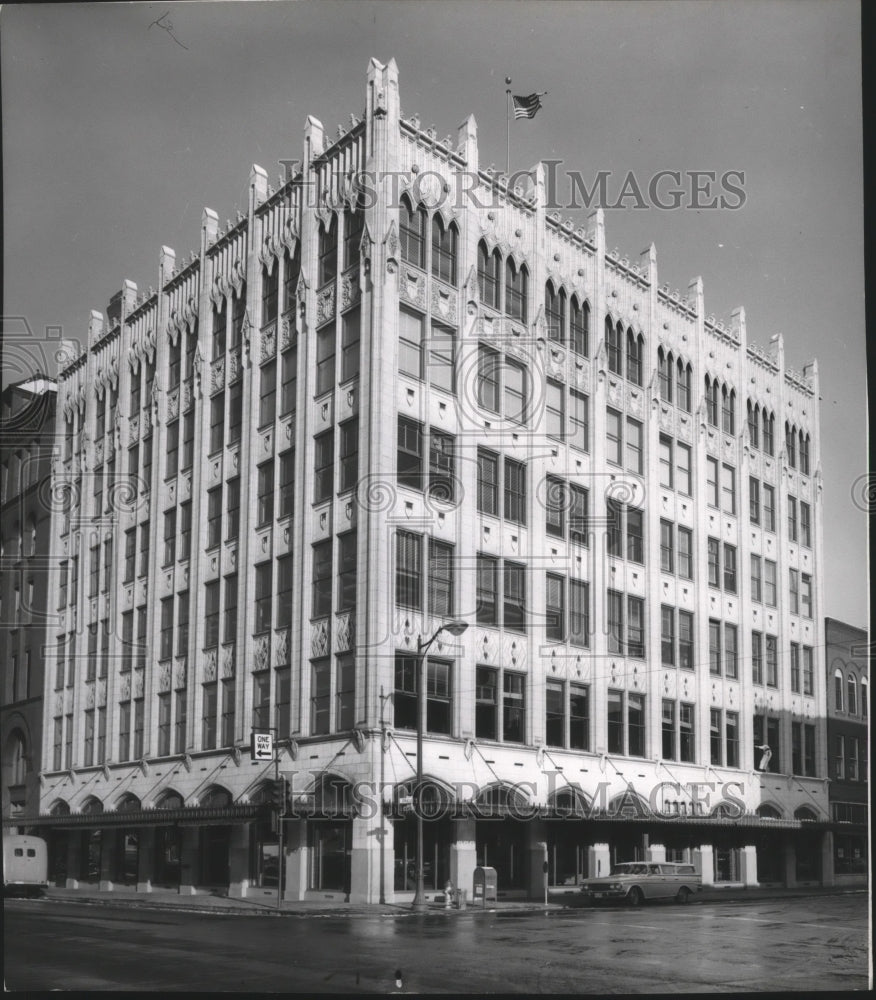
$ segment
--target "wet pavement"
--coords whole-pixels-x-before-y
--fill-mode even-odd
[[[652,904],[636,910],[625,907],[575,908],[511,903],[489,910],[444,911],[443,907],[419,916],[406,907],[318,907],[286,911],[303,919],[252,920],[238,908],[216,905],[208,916],[184,906],[99,906],[54,898],[5,902],[5,985],[12,990],[278,991],[300,993],[582,993],[865,989],[867,985],[868,899],[866,892],[792,894],[786,889],[784,897],[751,894],[691,905]]]

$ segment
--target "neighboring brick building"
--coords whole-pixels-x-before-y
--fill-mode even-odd
[[[830,781],[829,796],[832,827],[834,876],[837,884],[854,883],[866,884],[868,877],[869,841],[868,810],[870,801],[868,768],[869,750],[868,722],[869,716],[869,669],[871,650],[867,631],[828,617],[825,622],[828,711],[827,730]]]
[[[0,661],[3,671],[0,689],[0,754],[2,758],[2,814],[7,826],[24,831],[26,818],[38,815],[42,764],[42,720],[44,663],[47,642],[52,643],[55,629],[47,614],[51,492],[49,488],[54,439],[56,387],[54,379],[38,375],[6,387],[0,397],[0,556]]]
[[[46,683],[42,819],[69,884],[212,887],[238,895],[276,891],[278,846],[267,801],[272,764],[250,759],[250,730],[276,726],[295,816],[284,821],[284,892],[288,898],[341,893],[355,901],[410,900],[417,828],[410,809],[416,765],[418,650],[449,619],[469,625],[457,639],[443,632],[428,649],[423,765],[435,818],[424,826],[427,889],[471,885],[475,863],[494,865],[502,893],[540,894],[545,856],[551,883],[566,886],[629,857],[691,858],[714,883],[822,880],[828,814],[822,586],[822,514],[817,363],[787,371],[781,336],[765,352],[749,342],[742,308],[727,325],[707,316],[699,277],[681,295],[659,285],[653,246],[636,263],[608,250],[601,210],[579,229],[547,209],[543,167],[518,191],[481,168],[474,119],[445,140],[400,113],[397,66],[369,64],[365,114],[332,139],[309,117],[300,172],[273,191],[262,168],[251,168],[248,209],[225,228],[205,209],[199,250],[182,263],[162,247],[155,291],[141,297],[131,281],[90,324],[86,351],[59,375],[58,433],[65,441],[60,476],[78,503],[54,515],[57,564],[50,605],[67,609]],[[355,184],[362,169],[379,183]]]

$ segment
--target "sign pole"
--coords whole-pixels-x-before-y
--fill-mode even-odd
[[[511,112],[511,94],[510,85],[512,81],[510,77],[506,77],[505,82],[508,87],[506,91],[507,100],[506,119],[506,175],[510,175],[510,134]]]

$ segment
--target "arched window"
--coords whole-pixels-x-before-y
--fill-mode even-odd
[[[775,417],[773,413],[768,414],[765,408],[762,412],[763,430],[763,450],[768,455],[773,456],[775,452]]]
[[[12,733],[9,758],[10,762],[10,776],[9,781],[10,785],[21,785],[25,782],[27,766],[26,751],[26,742],[23,735],[18,731]]]
[[[672,403],[673,364],[671,352],[665,353],[661,345],[658,349],[658,388],[660,399],[666,402]]]
[[[457,228],[452,224],[445,229],[443,221],[440,214],[436,213],[432,222],[432,252],[431,271],[434,276],[447,283],[455,285],[457,281]]]
[[[722,387],[722,429],[724,433],[731,434],[735,434],[735,390],[728,391],[726,385]]]
[[[321,286],[333,280],[337,273],[337,227],[336,218],[333,213],[327,226],[322,222],[319,227],[318,264],[318,285]]]
[[[565,327],[565,294],[562,289],[557,293],[555,293],[552,283],[547,282],[545,292],[545,316],[548,336],[548,340],[560,342],[564,341]]]
[[[580,307],[577,301],[573,296],[571,303],[570,328],[570,338],[572,350],[579,355],[585,356],[589,355],[589,327],[590,313],[589,304],[585,301]]]
[[[204,807],[218,808],[228,806],[232,804],[232,796],[228,791],[220,786],[211,786],[201,798],[199,804]]]
[[[620,324],[615,328],[610,317],[607,316],[605,323],[605,332],[607,356],[609,371],[619,375],[622,375],[622,328]]]
[[[115,808],[117,812],[128,812],[139,811],[141,807],[140,799],[132,793],[125,793],[117,803]]]
[[[514,319],[524,323],[528,320],[528,273],[524,264],[518,270],[513,259],[509,258],[506,263],[506,289],[505,312]]]
[[[708,373],[705,377],[705,387],[707,414],[707,420],[710,425],[718,427],[718,380],[712,381]]]
[[[347,208],[344,213],[344,269],[359,265],[361,243],[364,226],[364,214],[360,208],[353,209]]]
[[[154,808],[159,809],[177,809],[183,807],[183,800],[181,795],[173,791],[166,791],[156,802]]]
[[[838,711],[843,711],[843,675],[841,670],[837,668],[834,675],[835,685],[835,709]]]
[[[691,410],[691,392],[692,368],[690,364],[686,364],[679,358],[677,362],[676,385],[676,395],[677,405],[688,414]]]
[[[400,207],[400,232],[401,254],[402,259],[408,263],[421,268],[425,268],[425,248],[426,214],[424,209],[413,209],[407,198],[403,198]]]
[[[480,242],[478,246],[478,278],[479,292],[482,304],[496,310],[500,309],[500,288],[501,258],[497,248],[490,255],[484,242]]]
[[[800,471],[805,475],[810,475],[810,438],[809,434],[804,434],[801,429],[799,437],[799,463]]]
[[[857,715],[857,683],[853,674],[849,674],[847,678],[847,710],[850,715]]]
[[[759,448],[759,409],[758,405],[752,406],[751,400],[747,401],[747,420],[750,443],[753,448]]]
[[[278,294],[279,264],[275,259],[269,273],[267,265],[262,266],[262,311],[261,322],[263,326],[276,320],[278,308]]]
[[[638,386],[642,386],[642,360],[644,345],[644,339],[641,334],[636,336],[630,327],[627,331],[627,372],[626,376],[629,381]]]
[[[868,682],[866,678],[861,678],[861,717],[866,720],[868,716]]]
[[[796,468],[796,434],[795,429],[785,422],[785,447],[788,465],[792,468]]]
[[[218,303],[214,303],[212,313],[213,349],[213,360],[225,357],[226,347],[227,317],[225,296]],[[140,379],[135,375],[132,380],[132,401],[133,399],[133,386],[136,385],[137,391],[137,403],[132,402],[132,412],[138,412],[140,405]]]

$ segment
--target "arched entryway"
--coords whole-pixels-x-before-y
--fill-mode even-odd
[[[156,825],[154,841],[153,884],[162,887],[178,889],[180,884],[182,841],[181,829],[175,825]],[[166,791],[156,802],[154,808],[158,810],[174,810],[183,808],[183,797],[174,791]]]
[[[99,884],[101,877],[103,852],[106,848],[104,841],[103,830],[98,828],[84,830],[80,832],[80,870],[78,874],[80,880],[88,883]],[[104,813],[103,803],[93,796],[85,802],[81,810],[83,814],[98,817]]]
[[[121,885],[136,885],[138,880],[140,837],[140,830],[135,827],[128,828],[122,827],[113,831],[114,843],[112,880]],[[118,813],[139,812],[141,808],[140,801],[136,795],[129,793],[122,796],[115,808]]]
[[[394,890],[398,892],[415,891],[417,875],[417,810],[423,815],[423,883],[426,891],[441,891],[450,877],[450,850],[453,836],[450,816],[453,805],[453,794],[446,785],[429,776],[424,776],[418,795],[416,780],[400,783],[393,789],[394,883]]]
[[[48,850],[48,878],[55,886],[64,887],[68,876],[68,857],[70,832],[66,830],[50,827],[47,834]],[[70,809],[68,803],[62,800],[57,800],[50,809],[50,816],[70,816]]]
[[[199,882],[201,886],[219,889],[227,889],[230,882],[230,857],[231,825],[221,819],[215,822],[207,820],[199,825],[199,857],[200,861]],[[200,797],[199,806],[208,808],[219,809],[230,806],[233,800],[229,791],[219,786],[212,786]]]
[[[478,818],[476,822],[476,857],[478,865],[496,868],[498,890],[523,890],[527,888],[528,868],[526,841],[528,821],[533,815],[533,806],[521,790],[514,785],[495,784],[483,789],[477,797],[474,804]]]

